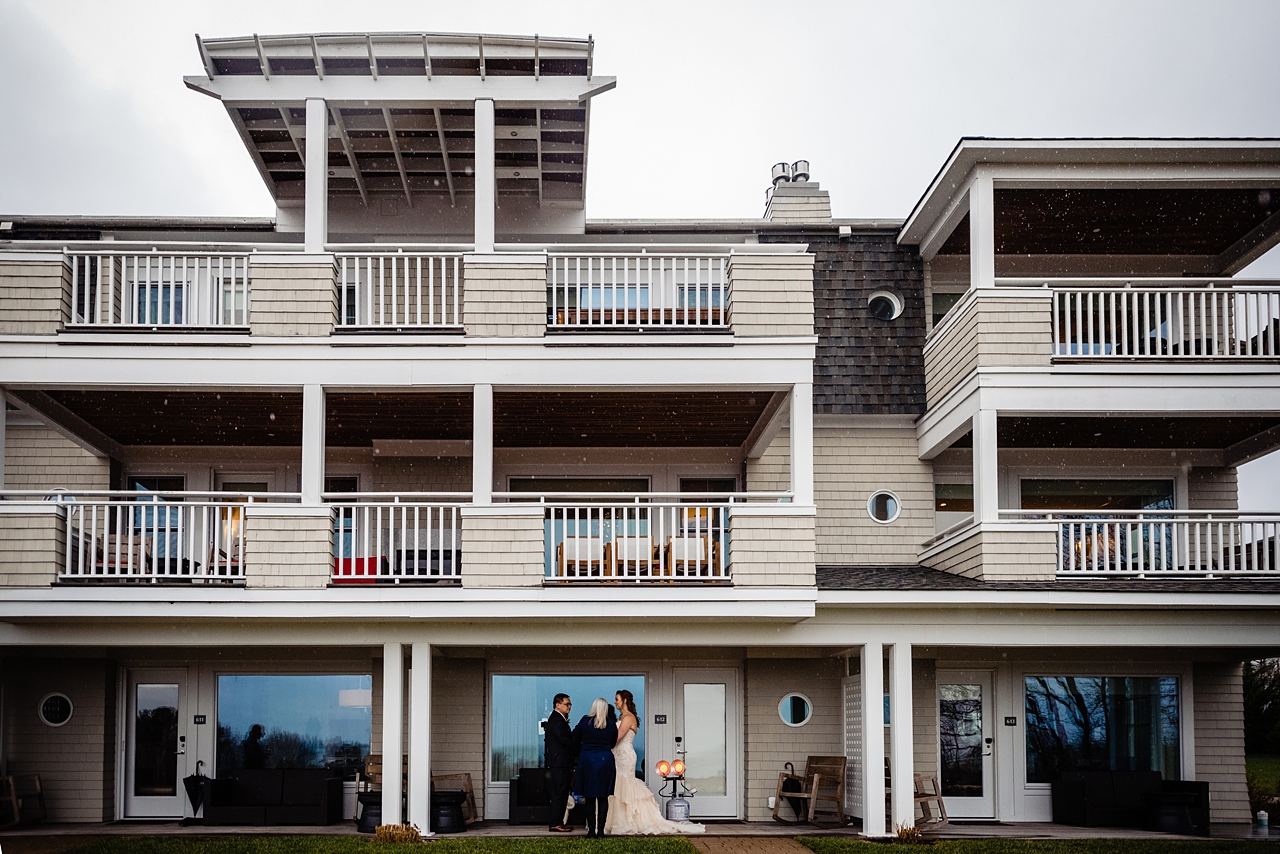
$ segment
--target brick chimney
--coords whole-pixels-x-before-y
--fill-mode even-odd
[[[785,222],[830,222],[832,218],[830,199],[828,192],[821,190],[819,184],[809,180],[809,161],[800,160],[792,164],[782,163],[775,164],[772,170],[772,186],[767,192],[767,200],[764,219],[768,221]]]

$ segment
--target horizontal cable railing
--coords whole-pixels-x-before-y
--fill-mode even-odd
[[[331,581],[337,584],[460,582],[462,568],[461,533],[461,501],[448,501],[449,495],[401,495],[389,500],[386,496],[332,493],[325,496],[333,506],[334,563]]]
[[[544,498],[544,571],[548,582],[655,582],[670,581],[720,583],[730,580],[731,502],[689,498],[683,503],[647,496],[628,499],[615,496],[614,501],[563,501]]]
[[[462,328],[462,253],[362,252],[338,254],[339,276],[338,288],[339,328]]]
[[[1117,511],[1105,513],[1001,513],[1002,518],[1053,522],[1058,529],[1057,568],[1058,576],[1163,576],[1172,575],[1225,576],[1280,575],[1280,515],[1251,515],[1232,513],[1201,513],[1166,511]]]
[[[999,280],[1002,285],[1042,284],[1052,288],[1053,356],[1077,358],[1128,357],[1158,359],[1272,359],[1280,357],[1280,285],[1270,282],[1190,280],[1153,281],[1133,280]]]
[[[547,326],[558,329],[655,328],[726,328],[730,295],[726,272],[729,255],[607,254],[549,254],[547,265]]]
[[[66,252],[71,269],[70,315],[68,326],[163,327],[243,327],[249,324],[250,294],[249,254],[240,252],[79,250]]]
[[[65,556],[59,579],[66,581],[120,581],[238,583],[245,579],[245,510],[250,503],[267,499],[271,495],[186,492],[160,495],[117,492],[95,496],[64,494],[50,496],[66,519]],[[281,496],[296,500],[296,495]]]

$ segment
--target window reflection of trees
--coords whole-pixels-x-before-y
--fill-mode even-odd
[[[1129,677],[1042,677],[1026,677],[1027,782],[1050,782],[1063,772],[1081,770],[1160,771],[1167,780],[1180,777],[1177,678]]]
[[[981,687],[976,685],[940,685],[939,690],[939,735],[942,795],[953,797],[981,797],[983,793],[983,744]]]
[[[170,706],[158,706],[137,711],[135,724],[134,775],[134,796],[161,796],[172,795],[176,792],[177,778],[176,754],[178,737],[178,709]]]

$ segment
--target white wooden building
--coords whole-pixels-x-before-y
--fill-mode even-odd
[[[1280,653],[1280,516],[1237,513],[1236,466],[1280,447],[1280,286],[1232,276],[1280,240],[1280,140],[962,140],[905,222],[837,219],[805,163],[778,166],[763,218],[727,221],[593,221],[584,210],[591,104],[615,84],[594,70],[590,40],[411,33],[204,39],[192,91],[221,100],[278,205],[273,220],[0,216],[0,386],[7,401],[0,510],[0,668],[4,773],[40,773],[53,821],[84,822],[191,816],[182,777],[233,774],[252,722],[309,762],[354,769],[366,754],[404,757],[406,776],[384,775],[383,820],[427,824],[429,775],[470,773],[486,820],[507,818],[510,776],[539,762],[539,727],[557,690],[573,693],[579,713],[618,686],[635,691],[643,719],[644,775],[656,791],[655,762],[687,746],[696,818],[767,821],[778,773],[814,754],[848,756],[847,806],[872,837],[913,821],[912,773],[939,774],[952,816],[1048,822],[1052,778],[1067,769],[1143,770],[1210,784],[1214,822],[1246,822],[1241,661]]]

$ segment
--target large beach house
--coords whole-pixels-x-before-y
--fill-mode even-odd
[[[872,837],[914,822],[913,775],[938,776],[951,817],[1048,822],[1054,781],[1083,768],[1208,782],[1213,822],[1247,822],[1241,661],[1280,653],[1280,516],[1237,513],[1236,466],[1280,447],[1280,287],[1232,276],[1280,241],[1280,140],[961,139],[906,220],[838,219],[805,161],[775,166],[762,216],[737,220],[590,220],[585,209],[591,108],[616,82],[595,69],[591,39],[403,33],[206,38],[190,96],[220,99],[278,207],[274,219],[0,216],[0,387],[5,404],[0,542],[0,624],[4,774],[40,774],[51,820],[78,822],[191,817],[184,777],[229,777],[258,762],[356,772],[381,756],[381,821],[427,823],[431,776],[469,773],[483,818],[508,818],[513,777],[540,764],[540,727],[558,690],[572,694],[577,711],[625,686],[640,702],[644,778],[657,790],[656,761],[685,754],[695,819],[769,820],[779,773],[811,756],[846,756],[845,807]]]

